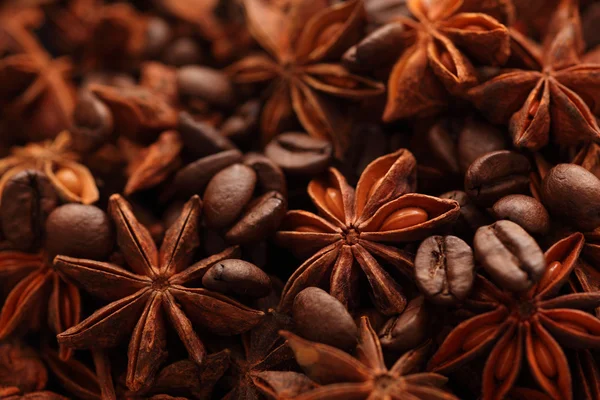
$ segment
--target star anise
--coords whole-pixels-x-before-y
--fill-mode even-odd
[[[288,212],[281,231],[276,234],[280,243],[302,256],[315,254],[304,262],[289,279],[283,291],[281,305],[283,310],[289,309],[296,295],[307,286],[329,286],[329,292],[347,307],[355,309],[362,270],[368,281],[373,302],[379,311],[387,315],[400,313],[406,307],[406,299],[400,286],[378,261],[383,260],[394,268],[395,272],[412,275],[412,259],[407,253],[384,243],[397,244],[421,239],[447,224],[452,223],[458,216],[460,207],[456,201],[414,193],[416,182],[416,160],[409,151],[402,149],[394,153],[380,157],[369,164],[362,174],[355,191],[338,170],[331,168],[327,179],[310,181],[307,192],[323,217],[301,210]]]
[[[31,7],[6,6],[0,9],[0,57],[0,84],[3,88],[0,98],[3,116],[12,121],[16,121],[18,126],[23,127],[24,135],[34,140],[52,138],[61,131],[69,127],[74,105],[74,89],[65,78],[70,67],[65,59],[52,59],[31,31],[40,25],[43,20],[41,10]]]
[[[376,400],[393,399],[420,399],[457,400],[457,398],[443,389],[447,379],[441,375],[429,372],[417,372],[427,356],[428,345],[426,345],[405,353],[389,370],[386,366],[378,336],[373,330],[367,317],[361,317],[359,343],[356,349],[356,358],[334,347],[306,340],[286,331],[281,332],[296,355],[296,359],[307,375],[322,386],[296,397],[297,400],[362,399]]]
[[[264,315],[261,311],[251,309],[221,294],[201,288],[192,288],[183,286],[201,278],[213,264],[225,259],[235,257],[238,248],[231,248],[189,266],[199,243],[199,219],[201,212],[201,202],[198,196],[192,197],[184,207],[178,219],[167,231],[160,250],[156,248],[148,230],[137,221],[128,203],[120,195],[113,195],[110,200],[109,213],[116,226],[118,244],[131,271],[115,264],[60,256],[56,257],[54,264],[60,273],[95,296],[111,302],[100,309],[78,325],[58,335],[59,342],[73,348],[105,348],[114,347],[130,335],[128,358],[127,385],[132,391],[137,391],[149,385],[166,356],[166,328],[169,321],[185,346],[192,360],[201,365],[206,352],[203,342],[193,328],[193,323],[219,335],[230,335],[242,333],[259,323]]]
[[[44,254],[32,254],[13,251],[0,252],[0,277],[10,290],[0,312],[0,341],[17,331],[21,332],[39,329],[42,324],[42,319],[47,318],[47,323],[53,332],[57,334],[79,323],[81,312],[81,302],[78,288],[62,279],[52,267],[51,263]],[[61,358],[66,359],[70,357],[71,352],[68,348],[61,346],[60,353]]]
[[[557,296],[557,292],[570,276],[585,242],[582,234],[576,233],[556,243],[545,253],[547,269],[539,283],[526,292],[514,293],[503,291],[482,276],[478,276],[471,302],[480,306],[491,307],[491,311],[475,316],[460,324],[448,335],[428,365],[429,370],[437,372],[448,372],[493,347],[483,370],[483,390],[482,399],[501,399],[514,386],[525,357],[532,375],[540,387],[554,399],[572,400],[571,374],[566,356],[561,346],[593,348],[600,347],[600,321],[592,315],[580,310],[594,308],[600,305],[600,293],[577,293]]]
[[[11,155],[0,160],[0,195],[8,181],[19,172],[30,169],[41,171],[47,176],[62,199],[68,202],[78,202],[86,204],[94,203],[98,199],[99,195],[94,178],[88,169],[78,162],[78,155],[70,150],[70,135],[67,131],[63,131],[53,140],[37,143],[30,143],[23,147],[14,147],[11,151]]]
[[[339,98],[334,102],[332,97],[360,100],[383,94],[384,88],[382,84],[351,73],[339,63],[339,56],[357,40],[357,36],[364,23],[365,12],[362,0],[353,0],[329,6],[327,0],[304,0],[284,1],[244,0],[249,29],[255,38],[270,55],[250,55],[230,67],[229,71],[234,81],[242,84],[272,82],[269,98],[263,109],[261,127],[263,144],[267,143],[284,128],[284,124],[295,114],[309,135],[331,141],[339,158],[348,146],[349,115],[343,115]]]
[[[399,25],[401,44],[406,47],[401,56],[395,63],[388,80],[388,98],[383,120],[388,121],[410,117],[435,114],[448,105],[448,91],[454,95],[478,83],[476,73],[472,60],[487,65],[500,65],[507,61],[510,51],[510,42],[507,28],[495,18],[481,11],[495,8],[502,9],[507,2],[493,1],[485,7],[480,3],[460,0],[411,0],[406,3],[415,19],[398,16],[392,24]],[[360,47],[355,57],[361,58]]]
[[[579,14],[576,6],[569,0],[564,0],[558,7],[546,38],[541,46],[511,29],[513,53],[528,69],[504,69],[487,81],[473,88],[468,92],[468,96],[481,111],[494,123],[509,123],[509,129],[515,146],[538,149],[548,144],[551,134],[554,142],[563,145],[571,145],[590,140],[600,140],[600,128],[594,115],[600,113],[600,104],[596,99],[596,89],[600,83],[600,64],[590,63],[581,63],[581,52],[583,48]]]

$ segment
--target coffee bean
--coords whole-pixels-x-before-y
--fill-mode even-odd
[[[177,78],[178,88],[180,95],[197,99],[222,107],[231,107],[235,100],[233,87],[227,75],[220,71],[208,67],[192,66],[186,66],[178,69]]]
[[[331,161],[333,149],[330,143],[324,140],[314,138],[302,133],[285,133],[275,137],[265,148],[265,155],[278,165],[288,173],[298,175],[315,175],[321,173],[327,168]]]
[[[593,174],[582,167],[574,164],[559,164],[550,170],[543,180],[541,190],[542,201],[552,215],[561,218],[565,223],[584,231],[591,231],[600,226],[600,180]]]
[[[32,250],[39,246],[44,236],[44,229],[47,217],[58,205],[58,196],[52,184],[44,173],[33,170],[26,170],[16,174],[8,180],[2,192],[0,207],[0,220],[4,237],[11,242],[14,248],[18,250]]]
[[[112,135],[114,126],[113,116],[109,108],[94,94],[88,90],[83,89],[79,92],[73,116],[73,125],[71,129],[71,135],[73,148],[80,152],[90,152],[96,150],[108,141]]]
[[[268,158],[263,155],[258,153],[250,152],[245,155],[244,164],[252,168],[256,172],[257,176],[258,185],[263,192],[270,191],[276,191],[284,195],[287,193],[287,189],[285,175],[280,167]]]
[[[232,150],[237,148],[230,140],[223,136],[213,127],[205,123],[195,120],[188,112],[180,112],[178,122],[178,130],[184,145],[184,151],[196,157],[208,156],[221,151]]]
[[[256,183],[257,176],[253,169],[243,164],[234,164],[222,170],[215,175],[208,184],[204,193],[204,215],[208,226],[212,228],[221,229],[230,226],[240,215],[252,197]]]
[[[512,291],[521,291],[526,290],[541,279],[545,271],[546,265],[544,254],[534,239],[522,228],[514,222],[503,220],[481,228],[476,233],[474,239],[474,248],[476,258],[495,281],[505,288]]]
[[[265,239],[272,234],[278,229],[286,214],[287,210],[287,204],[284,196],[278,192],[274,191],[270,191],[251,202],[247,210],[234,226],[226,233],[225,238],[230,244],[245,244],[258,241]]]
[[[502,131],[495,126],[485,121],[472,117],[466,119],[465,124],[460,131],[458,138],[457,148],[459,164],[462,172],[465,173],[470,165],[479,157],[494,151],[506,149],[507,143]]]
[[[440,198],[455,200],[460,204],[460,215],[457,221],[453,226],[453,230],[461,236],[470,238],[479,227],[492,223],[491,218],[474,204],[468,195],[463,191],[456,190],[445,193],[440,196]]]
[[[338,300],[320,288],[310,287],[303,290],[295,297],[292,308],[292,314],[295,325],[295,330],[298,334],[306,339],[326,344],[343,349],[351,349],[357,344],[358,336],[358,329],[352,318],[342,303]]]
[[[423,296],[419,296],[409,302],[405,310],[398,316],[388,320],[379,333],[381,344],[384,349],[394,351],[405,351],[416,347],[424,341],[427,337],[431,319],[431,313],[425,302]]]
[[[250,100],[237,109],[233,115],[224,121],[220,128],[221,134],[226,137],[237,143],[244,141],[257,129],[261,110],[262,109],[261,102],[257,100]]]
[[[415,260],[415,275],[416,283],[428,299],[437,304],[451,305],[459,303],[467,297],[472,287],[474,279],[474,263],[473,252],[470,246],[458,237],[452,236],[431,236],[422,242],[417,252]]]
[[[202,278],[203,285],[208,289],[216,291],[221,293],[256,298],[267,296],[271,290],[271,282],[269,276],[256,266],[248,262],[238,259],[228,259],[219,262],[211,267]]]
[[[181,66],[198,64],[202,63],[204,56],[202,49],[195,40],[189,37],[183,37],[175,39],[172,43],[167,45],[163,53],[162,59],[165,64],[181,67]]]
[[[208,183],[216,173],[228,167],[241,161],[243,156],[239,150],[230,150],[217,153],[213,155],[201,158],[198,160],[189,164],[177,172],[173,180],[173,189],[179,198],[187,199],[193,195],[202,193]]]
[[[342,59],[345,66],[353,70],[374,70],[375,68],[393,63],[397,58],[399,54],[393,50],[403,49],[406,41],[407,29],[403,23],[389,23],[375,30],[360,42],[347,50]]]
[[[46,222],[46,246],[48,253],[51,258],[57,255],[63,255],[72,257],[96,260],[107,260],[112,251],[114,244],[114,238],[110,221],[106,213],[97,207],[89,205],[75,204],[64,204],[55,209],[49,216]]]
[[[527,158],[520,154],[506,150],[502,150],[486,154],[475,160],[469,167],[465,176],[465,191],[476,203],[485,206],[490,206],[501,198],[510,194],[527,193],[529,186],[529,174],[531,167]]]
[[[171,30],[169,24],[164,19],[157,17],[152,17],[148,19],[144,52],[149,57],[155,58],[162,52],[171,38]]]
[[[518,194],[504,197],[495,203],[491,210],[496,219],[506,219],[515,222],[531,234],[536,234],[543,235],[547,233],[550,227],[550,219],[548,213],[544,207],[539,201],[532,197]]]

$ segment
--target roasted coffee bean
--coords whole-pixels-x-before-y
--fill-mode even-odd
[[[227,259],[217,263],[210,268],[202,278],[202,284],[208,289],[226,294],[256,298],[267,296],[271,290],[271,282],[268,275],[255,265],[240,259]]]
[[[94,94],[88,90],[81,90],[78,95],[76,106],[73,115],[73,125],[71,129],[71,135],[73,148],[80,152],[90,152],[99,148],[109,140],[113,131],[114,123],[112,114],[109,108]]]
[[[520,154],[506,150],[502,150],[486,154],[475,160],[469,167],[465,176],[465,190],[470,197],[478,204],[484,206],[491,206],[499,199],[510,194],[527,193],[529,188],[529,174],[531,167],[527,158]]]
[[[107,260],[113,249],[114,238],[110,221],[106,213],[95,206],[78,204],[65,204],[55,209],[49,216],[46,222],[46,246],[48,253],[51,258],[57,255],[63,255],[72,257],[96,260]]]
[[[204,202],[204,214],[208,226],[212,228],[221,229],[230,226],[241,215],[243,210],[252,198],[257,179],[257,175],[253,169],[243,164],[234,164],[218,172],[211,180],[207,186],[203,196]]]
[[[194,66],[186,66],[178,69],[177,78],[178,88],[180,95],[197,99],[222,107],[231,107],[235,100],[233,87],[226,74],[218,70],[206,67]]]
[[[196,157],[208,156],[221,151],[232,150],[237,148],[230,140],[223,136],[213,127],[205,123],[197,121],[187,112],[183,112],[179,114],[178,125],[178,129],[181,138],[184,144],[184,151]]]
[[[292,308],[292,314],[295,325],[295,330],[298,334],[306,339],[326,344],[343,349],[351,349],[357,344],[358,336],[358,329],[351,316],[341,302],[320,288],[310,287],[303,290],[295,297]]]
[[[217,153],[213,155],[201,158],[198,160],[189,164],[177,172],[173,180],[173,189],[179,198],[185,199],[195,194],[202,193],[208,183],[216,173],[228,167],[241,161],[243,157],[242,153],[238,150],[229,150]]]
[[[285,176],[281,168],[268,158],[261,154],[250,152],[245,155],[244,160],[244,164],[252,168],[257,173],[257,182],[262,192],[271,191],[276,191],[285,195],[287,191]]]
[[[164,19],[156,17],[152,17],[148,19],[144,52],[149,57],[157,57],[165,48],[168,42],[170,41],[172,33],[169,24]]]
[[[468,195],[463,191],[456,190],[445,193],[440,196],[440,198],[454,200],[458,202],[460,206],[460,216],[453,228],[455,232],[470,238],[476,231],[480,227],[489,224],[493,222],[486,213],[485,213],[473,203]]]
[[[176,39],[171,43],[166,46],[161,59],[167,64],[179,67],[189,65],[194,65],[201,64],[204,58],[203,52],[201,48],[192,38],[186,37],[182,37]]]
[[[484,268],[496,282],[505,288],[512,291],[522,291],[526,290],[541,279],[545,271],[546,265],[544,254],[534,239],[522,228],[514,222],[503,220],[481,228],[475,233],[474,242],[475,257]]]
[[[405,351],[416,347],[424,341],[428,337],[431,318],[431,313],[425,301],[423,296],[419,296],[409,302],[405,310],[398,316],[388,320],[379,333],[380,340],[382,345],[386,350],[397,351]]]
[[[542,201],[552,215],[561,218],[565,223],[584,231],[591,231],[600,226],[600,180],[593,174],[582,167],[572,164],[559,164],[550,170],[543,180],[541,190]]]
[[[257,129],[262,107],[260,100],[250,100],[242,105],[231,117],[224,121],[220,128],[221,134],[226,137],[237,143],[244,141]]]
[[[488,122],[473,117],[469,117],[460,131],[457,144],[458,160],[462,173],[465,173],[470,165],[479,157],[491,152],[502,150],[507,148],[507,142],[501,130]]]
[[[352,70],[370,70],[393,63],[399,55],[406,42],[407,36],[407,30],[404,24],[400,23],[390,23],[384,25],[371,33],[360,42],[347,50],[343,57],[343,62],[346,67]]]
[[[422,242],[417,252],[415,260],[415,277],[417,285],[428,299],[434,303],[438,304],[451,305],[459,303],[467,297],[472,287],[474,279],[474,263],[473,252],[470,246],[458,237],[452,236],[431,236]]]
[[[4,237],[11,242],[14,248],[20,250],[32,250],[39,246],[44,236],[44,229],[48,215],[57,207],[59,201],[57,193],[50,181],[44,173],[33,170],[26,170],[16,174],[7,181],[2,192],[0,207],[0,220]]]
[[[544,207],[539,201],[532,197],[517,194],[504,197],[495,203],[491,211],[496,219],[506,219],[515,222],[531,234],[543,235],[547,233],[550,227],[550,219],[548,213]]]
[[[285,217],[287,210],[287,205],[285,197],[280,193],[275,191],[271,191],[252,201],[247,210],[234,226],[226,233],[225,238],[230,244],[244,244],[254,242],[265,239],[269,235],[276,231]]]
[[[327,141],[315,138],[303,133],[285,133],[275,137],[265,148],[265,155],[278,165],[285,171],[290,174],[311,176],[323,172],[331,162],[333,150],[331,144]]]

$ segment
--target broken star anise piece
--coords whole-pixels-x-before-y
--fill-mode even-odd
[[[364,24],[365,16],[364,6],[362,0],[353,0],[329,6],[327,0],[300,0],[292,2],[271,2],[264,0],[243,0],[250,30],[255,38],[270,55],[249,55],[230,67],[229,72],[235,82],[243,84],[271,82],[269,99],[263,109],[261,124],[262,138],[265,145],[284,128],[283,124],[295,115],[310,135],[332,142],[338,157],[342,156],[349,143],[348,130],[348,115],[343,115],[341,99],[363,100],[384,93],[384,85],[351,73],[339,63],[339,56],[359,39],[358,35]]]
[[[250,329],[262,320],[264,313],[247,307],[221,294],[201,288],[183,286],[194,282],[198,282],[212,265],[227,258],[235,258],[238,248],[230,248],[190,266],[195,251],[200,244],[199,231],[199,219],[201,212],[201,199],[197,196],[192,197],[184,207],[178,219],[167,231],[159,251],[149,233],[135,218],[130,205],[120,195],[112,195],[109,207],[110,215],[116,226],[117,241],[125,260],[131,271],[120,266],[109,263],[59,256],[55,258],[54,267],[68,279],[95,296],[111,302],[74,327],[58,335],[59,343],[75,348],[107,348],[115,346],[129,337],[127,384],[130,390],[137,391],[150,385],[161,364],[165,360],[167,343],[167,324],[172,325],[193,361],[201,365],[206,353],[204,344],[193,328],[193,324],[219,335],[235,335]]]
[[[515,146],[536,150],[547,145],[552,137],[553,141],[561,145],[571,145],[592,140],[600,141],[600,128],[594,115],[600,113],[600,104],[597,100],[597,89],[600,84],[600,63],[581,63],[582,40],[579,14],[574,1],[566,0],[558,7],[548,35],[542,47],[511,28],[513,53],[530,69],[511,69],[501,70],[496,76],[469,90],[468,95],[475,105],[494,123],[509,123],[509,130]]]
[[[398,283],[382,266],[377,259],[383,260],[398,272],[411,277],[413,273],[412,258],[406,253],[385,243],[395,244],[423,239],[445,225],[452,223],[459,215],[459,204],[455,201],[414,193],[416,182],[416,160],[409,151],[402,149],[394,153],[380,157],[367,166],[361,176],[355,192],[338,170],[331,168],[327,180],[311,180],[307,192],[323,217],[301,210],[288,212],[281,231],[277,233],[278,242],[302,256],[314,255],[302,264],[290,278],[284,288],[280,308],[288,311],[296,295],[303,289],[309,286],[329,287],[329,292],[349,308],[355,308],[362,273],[367,277],[373,302],[380,312],[389,315],[400,313],[406,307],[406,299]]]
[[[0,196],[9,180],[21,171],[31,169],[43,172],[47,176],[62,199],[68,202],[76,202],[86,204],[92,204],[98,199],[99,195],[94,178],[89,170],[83,165],[78,162],[78,154],[70,150],[71,138],[69,132],[63,131],[53,140],[37,143],[30,143],[23,147],[14,147],[8,157],[0,159]]]
[[[367,400],[404,399],[425,400],[429,399],[446,400],[457,400],[457,398],[443,389],[448,379],[441,375],[429,372],[418,372],[421,365],[426,359],[428,349],[427,345],[405,353],[388,371],[377,335],[372,328],[367,317],[362,317],[360,325],[360,337],[356,352],[356,358],[334,347],[305,340],[289,332],[284,331],[280,334],[285,337],[296,356],[297,361],[309,377],[322,386],[294,398],[298,400],[327,400],[344,399]]]
[[[500,399],[512,389],[526,358],[530,372],[540,387],[553,399],[569,400],[573,398],[570,369],[562,346],[580,348],[600,348],[600,321],[594,316],[581,310],[586,309],[592,310],[600,305],[600,292],[557,295],[558,291],[567,280],[575,265],[583,246],[584,240],[582,233],[576,233],[556,243],[545,253],[547,269],[539,283],[526,292],[514,293],[503,291],[482,276],[478,276],[471,301],[481,307],[490,307],[491,311],[477,315],[458,325],[447,337],[429,363],[428,370],[441,373],[448,372],[492,348],[483,372],[483,400]]]

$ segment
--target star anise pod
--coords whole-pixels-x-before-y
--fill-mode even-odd
[[[47,318],[47,323],[55,334],[79,323],[81,312],[81,302],[78,288],[62,279],[52,267],[51,263],[43,253],[33,254],[12,251],[0,252],[0,277],[5,284],[5,288],[11,288],[0,312],[0,340],[14,333],[35,330],[39,329],[42,324],[42,318]],[[71,351],[65,347],[61,346],[60,353],[61,358],[66,359],[71,356]]]
[[[491,311],[477,315],[458,325],[447,337],[428,365],[428,369],[437,372],[447,372],[485,352],[492,348],[483,371],[483,388],[482,399],[501,399],[513,386],[526,359],[531,373],[538,384],[553,399],[569,400],[573,398],[570,369],[562,346],[592,348],[600,347],[600,321],[592,315],[581,310],[600,306],[600,292],[557,295],[558,291],[569,278],[583,247],[584,240],[582,233],[576,233],[556,243],[545,253],[547,269],[539,283],[526,292],[514,293],[503,291],[482,276],[478,275],[471,301],[481,307],[490,307]]]
[[[428,349],[427,345],[408,352],[395,362],[390,370],[386,366],[378,336],[373,330],[367,317],[361,317],[359,343],[356,349],[356,358],[334,347],[306,340],[286,331],[281,332],[296,355],[296,359],[307,375],[322,386],[296,397],[297,400],[362,399],[378,400],[391,399],[421,399],[456,400],[457,398],[443,389],[447,379],[441,375],[429,372],[418,372],[427,355]]]
[[[397,152],[380,157],[368,165],[362,174],[355,191],[338,170],[331,168],[327,179],[312,180],[308,186],[308,194],[322,216],[300,210],[288,212],[281,231],[277,232],[277,239],[284,246],[302,256],[313,255],[298,268],[288,281],[283,291],[280,307],[284,310],[289,309],[296,295],[303,289],[309,286],[329,287],[329,292],[347,307],[355,309],[362,270],[368,281],[373,302],[380,312],[389,315],[400,313],[406,307],[406,299],[399,284],[382,266],[378,260],[383,260],[396,271],[412,277],[412,258],[403,251],[384,243],[395,244],[422,239],[455,220],[459,214],[459,207],[456,201],[414,193],[416,182],[416,160],[409,151],[402,149]]]
[[[338,157],[342,156],[348,145],[349,115],[343,115],[340,99],[362,100],[382,94],[385,86],[377,82],[351,73],[339,63],[339,58],[347,48],[354,44],[364,23],[365,12],[362,0],[353,0],[329,6],[327,0],[297,0],[289,1],[243,0],[250,31],[255,38],[270,55],[250,55],[228,68],[233,80],[242,84],[271,82],[269,98],[264,107],[261,122],[262,140],[265,145],[279,132],[294,114],[310,135],[332,142]]]
[[[74,106],[74,89],[65,78],[70,67],[65,59],[53,59],[38,41],[32,30],[42,24],[43,16],[40,10],[32,7],[6,7],[0,9],[0,56],[0,84],[3,88],[0,98],[3,118],[16,122],[16,126],[22,127],[25,136],[33,140],[40,140],[52,138],[61,131],[69,127]]]
[[[543,45],[539,45],[511,28],[511,33],[513,53],[528,69],[508,69],[502,70],[489,80],[471,89],[467,94],[475,105],[494,123],[509,123],[509,130],[515,146],[536,150],[548,145],[551,135],[554,142],[563,145],[571,145],[590,140],[600,140],[600,128],[594,115],[600,113],[600,103],[594,100],[597,96],[596,89],[600,83],[600,64],[592,63],[581,63],[581,52],[583,48],[579,14],[576,6],[569,0],[564,0],[557,9],[549,31]]]
[[[219,335],[234,335],[248,330],[260,322],[264,315],[261,311],[251,309],[221,294],[204,289],[184,286],[200,279],[213,264],[225,259],[235,257],[238,248],[231,248],[189,266],[199,243],[199,219],[201,211],[201,202],[198,196],[192,197],[184,207],[178,219],[167,231],[160,250],[156,248],[148,230],[137,221],[128,203],[120,195],[113,195],[110,200],[109,213],[116,226],[118,244],[126,262],[131,270],[109,263],[59,256],[55,258],[54,267],[66,277],[93,295],[111,302],[76,326],[58,335],[59,342],[73,348],[105,348],[114,347],[131,334],[128,352],[127,386],[135,392],[151,384],[152,380],[166,356],[166,332],[168,322],[174,328],[187,350],[192,360],[201,365],[206,353],[204,344],[193,328],[193,323]]]
[[[78,162],[79,155],[70,150],[70,135],[67,131],[63,131],[53,140],[37,143],[30,143],[23,147],[14,147],[11,151],[11,155],[0,160],[0,193],[1,195],[8,181],[19,172],[30,169],[41,171],[47,176],[62,199],[68,202],[79,202],[85,204],[92,204],[98,199],[99,195],[94,178],[88,169]]]
[[[388,80],[388,98],[383,118],[386,122],[402,118],[430,115],[441,111],[448,103],[448,92],[458,94],[477,83],[476,71],[473,65],[473,61],[489,65],[500,65],[507,61],[510,53],[510,42],[507,28],[495,18],[484,13],[487,9],[477,2],[458,0],[409,0],[406,5],[415,19],[399,16],[385,28],[399,39],[390,42],[395,47],[400,46],[405,48],[400,57],[395,63]],[[359,47],[354,56],[359,62],[369,64],[369,58],[361,60],[369,46]],[[503,9],[505,2],[492,1],[488,8]],[[386,50],[392,52],[397,50],[392,48]]]

